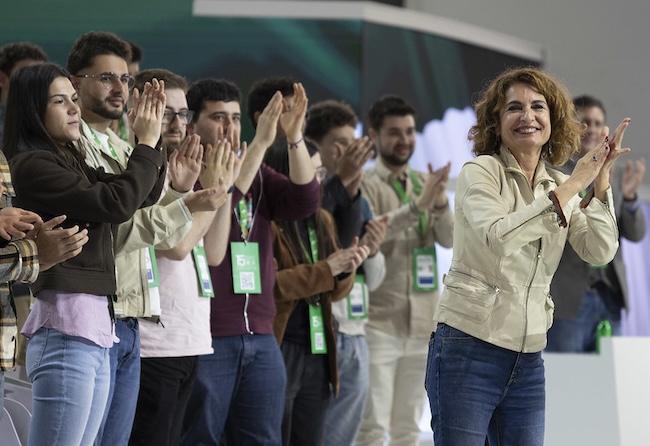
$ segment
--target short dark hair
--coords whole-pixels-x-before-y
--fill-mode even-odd
[[[357,124],[357,118],[352,108],[347,104],[343,102],[334,100],[327,100],[316,103],[309,108],[306,121],[305,136],[319,143],[325,135],[333,129],[345,126],[350,126],[355,128]]]
[[[247,113],[253,126],[256,127],[256,123],[254,117],[256,112],[262,112],[277,90],[284,96],[293,96],[293,85],[296,81],[292,78],[288,77],[276,77],[274,78],[265,78],[254,83],[251,87],[248,94]]]
[[[49,59],[41,47],[35,44],[28,42],[16,42],[14,43],[10,43],[0,47],[0,70],[8,76],[10,75],[12,70],[17,63],[24,60],[33,60],[45,62]]]
[[[128,59],[128,62],[133,63],[137,63],[142,61],[142,48],[134,42],[129,40],[125,42],[129,45],[131,52],[131,56],[129,61]]]
[[[80,36],[74,44],[68,56],[67,65],[68,71],[73,75],[90,66],[94,57],[101,55],[114,55],[123,59],[128,63],[131,59],[131,49],[128,43],[112,33],[106,32],[89,32]]]
[[[186,94],[189,110],[194,111],[194,116],[193,120],[196,121],[204,107],[206,101],[241,102],[241,94],[239,89],[236,84],[228,80],[209,78],[199,80],[191,84]]]
[[[24,67],[16,71],[11,78],[5,118],[6,123],[2,147],[6,156],[9,160],[16,154],[23,151],[48,149],[54,151],[58,150],[56,144],[45,127],[45,117],[49,96],[49,87],[54,80],[59,77],[71,78],[69,73],[60,66],[50,63],[36,65]]]
[[[384,118],[388,116],[406,116],[411,115],[415,116],[416,112],[413,106],[409,104],[401,97],[394,95],[386,95],[377,100],[370,108],[368,115],[368,122],[370,127],[377,130],[382,126]]]
[[[574,107],[577,109],[584,109],[594,107],[600,108],[606,117],[606,110],[602,101],[592,96],[587,95],[583,95],[574,98],[573,101]]]
[[[146,69],[148,70],[143,70],[136,74],[135,79],[134,88],[138,88],[141,93],[146,82],[151,82],[155,77],[155,79],[164,81],[165,85],[165,89],[180,89],[187,93],[188,85],[186,79],[166,69]]]

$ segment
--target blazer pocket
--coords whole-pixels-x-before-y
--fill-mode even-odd
[[[486,322],[493,308],[500,289],[470,275],[455,271],[451,271],[443,277],[443,282],[452,299],[442,299],[441,306],[454,313],[460,314],[477,323],[482,323]]]

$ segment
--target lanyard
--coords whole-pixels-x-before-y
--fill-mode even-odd
[[[235,214],[240,227],[241,232],[243,240],[247,240],[252,226],[253,209],[252,206],[252,197],[240,199],[238,203],[238,213]]]
[[[106,142],[112,158],[117,161],[119,162],[119,158],[117,153],[110,141],[110,137]],[[100,147],[105,147],[105,146],[99,139],[94,129],[91,129],[91,132],[96,143]]]
[[[318,240],[317,236],[316,231],[312,222],[308,222],[307,225],[308,236],[310,244],[310,252],[307,252],[306,248],[305,248],[301,237],[300,239],[300,243],[304,253],[309,262],[313,264],[319,260],[319,255]]]
[[[411,202],[411,198],[407,194],[405,188],[399,180],[395,179],[391,184],[403,205]],[[419,196],[422,191],[422,184],[415,172],[409,170],[409,177],[413,186],[413,191],[416,196]],[[428,224],[428,214],[425,212],[419,214],[418,228],[421,235],[425,235]]]
[[[247,243],[249,236],[252,231],[255,220],[261,201],[263,193],[263,177],[260,170],[258,170],[258,176],[260,184],[259,190],[259,194],[255,208],[255,213],[253,213],[253,197],[252,192],[247,199],[241,198],[237,207],[234,211],[235,218],[240,226],[241,236],[244,243]]]

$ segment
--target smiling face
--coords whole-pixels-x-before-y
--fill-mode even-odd
[[[542,146],[548,141],[551,135],[551,118],[548,104],[544,96],[537,92],[528,85],[523,83],[515,83],[507,89],[503,109],[499,112],[500,124],[498,133],[504,146],[510,149],[513,153],[517,152],[521,153],[535,151],[541,151]]]
[[[62,145],[80,139],[80,110],[77,104],[78,98],[77,94],[70,80],[65,77],[57,77],[50,85],[48,95],[48,100],[44,118],[44,124],[47,131],[51,137],[57,144]]]
[[[379,130],[369,129],[369,135],[383,161],[389,165],[397,167],[406,165],[411,157],[415,148],[416,136],[415,119],[413,115],[407,115],[403,116],[385,116]]]

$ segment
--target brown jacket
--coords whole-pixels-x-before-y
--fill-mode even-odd
[[[274,320],[274,333],[279,343],[282,343],[288,321],[295,307],[298,300],[320,294],[325,328],[328,357],[330,383],[335,393],[338,393],[338,380],[334,320],[332,316],[331,303],[344,298],[349,294],[354,283],[354,273],[339,281],[333,276],[329,266],[324,259],[312,264],[299,263],[300,256],[291,250],[291,245],[287,236],[274,221],[272,227],[274,238],[274,255],[278,268],[274,291],[277,313]],[[324,224],[333,246],[339,249],[334,221],[327,211],[320,209],[317,214]],[[325,258],[332,253],[324,252],[320,257]]]

